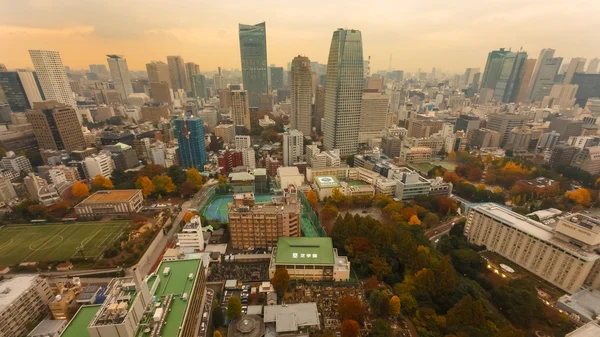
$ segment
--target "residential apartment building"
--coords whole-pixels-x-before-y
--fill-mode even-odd
[[[490,251],[495,252],[515,263],[557,287],[571,294],[577,292],[587,282],[598,282],[587,278],[595,263],[600,257],[594,250],[600,248],[600,221],[586,215],[580,214],[570,215],[559,219],[555,227],[551,227],[509,210],[503,206],[491,202],[471,208],[468,214],[464,232],[470,243],[484,246]]]
[[[264,248],[270,248],[275,246],[279,237],[301,237],[300,212],[300,204],[295,186],[288,186],[285,190],[284,197],[275,199],[269,203],[256,204],[253,193],[249,193],[235,194],[233,202],[229,204],[228,215],[231,240],[233,249]]]
[[[31,328],[30,324],[36,324],[48,315],[48,304],[54,296],[53,292],[47,280],[35,275],[28,276],[18,276],[0,281],[0,330],[4,337],[21,337],[28,333]]]
[[[83,160],[84,170],[87,179],[91,181],[98,175],[102,176],[106,178],[110,178],[111,174],[115,167],[110,152],[106,151],[101,152],[101,153],[87,157]]]
[[[232,90],[227,93],[230,95],[231,109],[231,117],[235,126],[244,126],[247,130],[251,129],[250,119],[250,115],[248,97],[248,93],[244,90]]]
[[[293,166],[294,163],[299,161],[304,158],[303,150],[304,146],[304,134],[299,130],[294,129],[287,132],[283,134],[283,166]]]
[[[218,125],[213,129],[215,136],[220,137],[223,139],[224,144],[233,144],[236,135],[235,134],[235,125],[231,124],[222,124]]]

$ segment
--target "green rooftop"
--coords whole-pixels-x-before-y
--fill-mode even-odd
[[[201,260],[199,259],[190,259],[192,260],[163,261],[158,268],[156,272],[157,276],[153,276],[148,279],[148,287],[151,289],[155,282],[159,282],[156,291],[153,295],[157,297],[157,302],[162,302],[165,295],[175,295],[172,300],[166,320],[168,324],[164,325],[160,333],[161,336],[175,337],[179,335],[179,327],[183,325],[184,317],[188,301],[181,299],[180,295],[187,293],[190,297],[192,294],[192,288]],[[170,267],[170,273],[166,277],[163,273],[166,267]],[[139,331],[137,336],[144,336],[149,335]],[[188,278],[189,274],[193,274],[194,279],[191,280]]]
[[[91,306],[83,306],[79,309],[62,334],[61,337],[89,337],[89,334],[87,328],[90,323],[94,317],[101,307],[101,305],[95,305]]]
[[[328,237],[315,237],[311,238],[307,237],[281,237],[278,239],[277,250],[275,260],[275,264],[334,264],[334,258],[332,240]]]

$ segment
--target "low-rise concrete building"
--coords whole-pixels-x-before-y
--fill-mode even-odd
[[[91,218],[103,216],[129,216],[140,211],[143,205],[143,196],[141,190],[135,189],[137,190],[101,190],[96,192],[75,206],[75,211],[78,216]]]

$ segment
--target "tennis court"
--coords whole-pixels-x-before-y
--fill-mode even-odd
[[[0,228],[0,265],[12,265],[23,262],[31,262],[65,260],[80,255],[78,248],[83,245],[83,251],[86,257],[94,258],[103,252],[106,247],[110,245],[118,238],[128,225],[128,221],[113,221],[111,222],[91,222],[66,224],[62,223],[50,224],[36,224],[11,225]]]

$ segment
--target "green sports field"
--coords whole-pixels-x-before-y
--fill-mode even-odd
[[[85,257],[94,258],[101,254],[106,247],[110,245],[118,238],[128,225],[128,221],[112,221],[110,222],[92,222],[63,224],[11,225],[0,228],[0,265],[12,265],[23,262],[31,262],[64,260],[74,257],[81,257],[77,247],[83,245]]]

